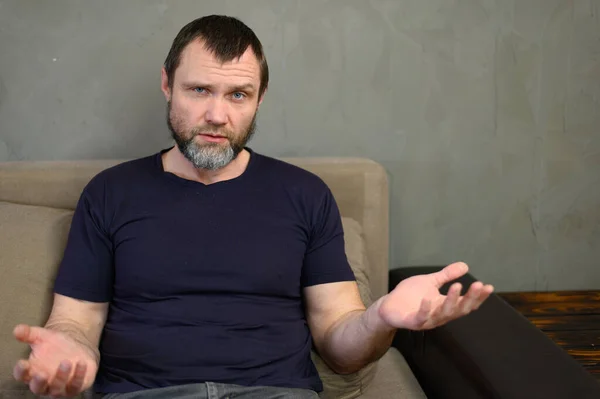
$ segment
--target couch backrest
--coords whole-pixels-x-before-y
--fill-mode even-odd
[[[388,186],[387,175],[383,167],[374,161],[362,158],[281,158],[285,161],[310,171],[321,177],[332,190],[343,216],[356,220],[362,227],[369,267],[368,280],[374,300],[387,292],[388,276],[389,223],[388,208]],[[87,160],[85,161],[29,161],[0,163],[0,200],[21,204],[45,206],[63,209],[74,209],[82,189],[92,177],[100,171],[124,160]]]

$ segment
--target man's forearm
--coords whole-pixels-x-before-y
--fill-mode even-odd
[[[44,327],[49,330],[60,332],[64,334],[90,351],[95,359],[97,364],[99,364],[100,358],[100,353],[98,348],[98,344],[88,337],[85,329],[76,322],[64,320],[49,320]]]
[[[341,374],[356,372],[368,364],[380,358],[390,347],[396,330],[388,326],[379,316],[378,311],[382,298],[365,310],[353,311],[346,315],[334,325],[326,335],[322,356],[335,371]]]

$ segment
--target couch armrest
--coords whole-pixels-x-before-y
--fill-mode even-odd
[[[402,353],[429,398],[511,398],[542,398],[546,399],[585,398],[600,398],[600,383],[566,352],[550,340],[547,336],[496,294],[492,294],[478,310],[464,317],[432,330],[421,332],[401,330],[397,332],[393,345]],[[391,289],[404,279],[414,275],[430,273],[441,270],[442,266],[397,268],[390,271],[389,285]],[[463,284],[463,294],[476,279],[468,274],[457,280]],[[452,282],[442,287],[441,292],[445,294]]]

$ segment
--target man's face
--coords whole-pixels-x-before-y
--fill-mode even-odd
[[[222,64],[210,53],[204,49],[202,41],[193,41],[182,51],[180,63],[175,73],[171,88],[164,70],[162,75],[162,89],[167,99],[168,109],[167,123],[173,138],[182,154],[199,169],[216,170],[228,165],[243,149],[254,133],[256,124],[256,114],[261,100],[258,96],[260,83],[260,69],[257,59],[250,48],[238,59]]]

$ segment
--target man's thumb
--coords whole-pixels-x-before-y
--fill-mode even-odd
[[[444,268],[440,271],[435,273],[434,276],[436,280],[436,287],[440,288],[445,284],[459,278],[468,272],[469,268],[464,262],[457,262],[449,265]]]
[[[25,343],[32,344],[39,339],[43,329],[39,327],[31,326],[23,324],[19,324],[14,328],[13,334],[18,341]]]

